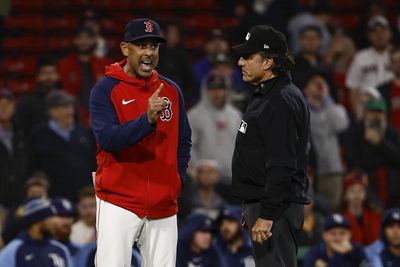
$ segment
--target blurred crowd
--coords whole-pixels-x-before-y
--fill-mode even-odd
[[[269,24],[286,33],[296,64],[290,75],[295,83],[303,92],[310,108],[312,147],[308,170],[311,204],[306,206],[303,230],[297,235],[299,265],[307,267],[342,266],[400,266],[400,27],[385,17],[385,6],[379,1],[370,1],[355,31],[350,32],[340,26],[331,15],[329,1],[317,1],[307,9],[296,1],[262,1],[220,0],[224,16],[240,17],[240,25],[234,29],[214,29],[210,31],[201,56],[193,59],[183,47],[181,34],[185,25],[178,21],[160,21],[167,44],[160,46],[160,58],[157,71],[176,82],[183,91],[192,132],[192,148],[187,180],[180,195],[179,234],[177,266],[254,267],[249,236],[241,227],[241,204],[231,194],[231,159],[238,127],[252,93],[252,86],[243,83],[231,46],[244,38],[248,29],[254,24]],[[86,10],[83,15],[68,54],[62,58],[48,54],[40,56],[37,62],[36,86],[29,94],[17,95],[5,86],[0,91],[0,266],[15,266],[10,264],[27,264],[36,256],[57,266],[94,266],[96,202],[92,182],[92,172],[96,170],[96,144],[90,128],[88,101],[92,86],[104,77],[104,67],[123,58],[115,53],[101,33],[101,17],[94,10]],[[134,248],[131,266],[140,266],[140,253]],[[16,257],[22,251],[28,251],[25,257]]]

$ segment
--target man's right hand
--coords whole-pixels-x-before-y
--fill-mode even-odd
[[[162,90],[164,86],[163,82],[160,85],[149,99],[148,101],[147,112],[147,117],[150,124],[154,124],[157,120],[162,112],[168,104],[163,98],[159,97],[159,94]]]

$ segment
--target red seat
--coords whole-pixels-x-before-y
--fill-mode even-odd
[[[4,27],[7,29],[21,29],[34,30],[38,30],[43,29],[44,25],[44,20],[43,16],[35,15],[23,15],[18,16],[11,16],[5,17],[4,23]]]
[[[23,56],[25,57],[17,58],[4,58],[1,63],[0,67],[0,71],[5,74],[7,75],[14,74],[26,76],[30,76],[35,75],[36,71],[36,64],[37,60],[36,57],[29,57]]]
[[[51,51],[60,51],[65,50],[71,47],[72,45],[72,37],[62,36],[55,36],[53,37],[48,37],[47,40],[47,48]]]
[[[78,17],[74,16],[65,16],[63,17],[59,17],[55,18],[51,17],[46,18],[46,28],[52,30],[56,29],[65,30],[75,31],[77,28],[79,23],[78,21]]]
[[[42,37],[37,37],[23,36],[21,37],[9,37],[4,39],[3,42],[3,49],[7,51],[29,52],[45,52],[44,41]]]
[[[13,79],[6,81],[6,86],[12,91],[16,94],[22,94],[30,92],[34,89],[35,83],[35,79],[33,78],[29,78],[31,79]]]

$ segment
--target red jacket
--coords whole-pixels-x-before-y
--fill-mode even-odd
[[[175,83],[159,75],[156,71],[146,80],[133,78],[125,74],[122,68],[126,61],[110,65],[106,69],[107,77],[96,85],[92,90],[89,106],[93,130],[98,144],[97,158],[98,168],[96,173],[95,184],[96,193],[99,198],[131,211],[140,217],[159,218],[171,216],[178,212],[177,197],[181,187],[181,180],[185,177],[187,165],[190,158],[191,133],[187,118],[181,91]],[[164,87],[159,96],[167,99],[170,103],[154,126],[150,125],[147,119],[146,111],[149,97],[154,93],[162,82]]]
[[[364,224],[360,225],[357,220],[351,212],[347,208],[344,212],[344,214],[348,219],[351,225],[352,241],[356,242],[362,245],[368,245],[380,238],[381,213],[377,213],[368,209],[364,208],[363,211],[363,218],[362,220]]]
[[[78,97],[81,87],[81,81],[82,79],[78,59],[76,53],[72,53],[65,57],[60,60],[58,65],[60,77],[62,83],[65,90],[69,93]],[[92,75],[94,83],[99,82],[104,76],[104,67],[112,63],[110,59],[106,58],[100,58],[93,56],[91,62]]]

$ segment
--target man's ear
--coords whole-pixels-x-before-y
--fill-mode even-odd
[[[263,70],[265,71],[269,70],[273,67],[274,61],[272,58],[266,58],[263,62]]]
[[[124,56],[127,57],[128,57],[128,56],[129,52],[128,54],[129,49],[128,47],[128,43],[124,42],[121,42],[120,45],[121,50]]]

